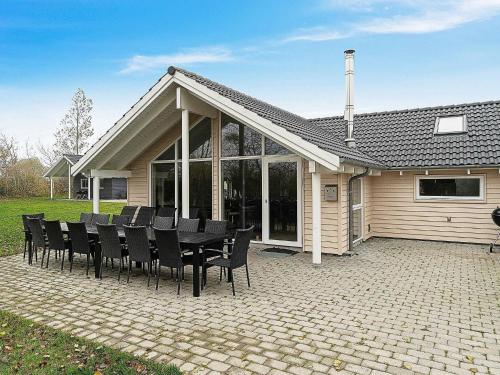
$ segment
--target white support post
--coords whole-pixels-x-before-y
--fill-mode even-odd
[[[54,186],[53,179],[54,178],[50,177],[50,197],[51,201],[53,198],[53,194]]]
[[[182,164],[181,162],[182,168],[182,218],[189,218],[189,204],[190,200],[189,193],[189,110],[184,109],[182,112]]]
[[[71,199],[71,168],[70,164],[68,162],[68,199]]]
[[[313,264],[321,264],[321,240],[322,236],[321,229],[321,174],[316,171],[312,173],[312,258]]]
[[[93,213],[98,214],[99,212],[100,189],[100,177],[96,176],[94,177],[93,178]]]
[[[88,179],[87,190],[88,200],[91,200],[91,178],[89,174]]]

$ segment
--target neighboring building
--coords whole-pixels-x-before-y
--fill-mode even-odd
[[[320,263],[322,253],[343,254],[355,243],[375,236],[482,243],[488,243],[497,232],[489,214],[500,202],[500,101],[357,115],[352,117],[351,65],[347,72],[348,100],[345,116],[308,120],[185,70],[173,67],[71,168],[73,173],[90,173],[98,179],[111,176],[128,178],[128,203],[134,205],[174,206],[181,215],[188,217],[190,207],[200,208],[200,216],[227,220],[237,227],[255,226],[255,240],[269,244],[295,246],[313,252],[313,262]],[[352,64],[352,51],[346,51],[346,65]],[[98,211],[98,197],[94,198],[94,210]]]
[[[68,199],[91,199],[93,183],[92,178],[82,173],[74,175],[70,175],[70,169],[83,155],[78,155],[64,154],[43,176],[50,179],[50,197],[53,198],[53,178],[64,178],[68,179]],[[108,200],[123,199],[127,199],[127,180],[123,178],[100,179],[100,198]],[[89,182],[90,184],[90,192],[89,189]]]

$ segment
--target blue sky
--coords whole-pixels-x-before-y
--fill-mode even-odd
[[[306,117],[314,117],[341,114],[344,104],[343,50],[350,48],[356,49],[355,108],[357,112],[386,110],[500,99],[500,0],[384,0],[222,1],[134,1],[2,0],[0,15],[0,131],[21,141],[53,143],[53,134],[67,109],[74,91],[80,86],[94,101],[94,125],[97,137],[109,128],[173,63]]]

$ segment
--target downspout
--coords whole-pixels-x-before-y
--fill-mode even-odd
[[[352,189],[354,181],[363,177],[367,176],[370,168],[366,167],[363,173],[351,176],[348,181],[348,235],[349,239],[348,244],[348,251],[351,252],[353,248],[353,208]]]

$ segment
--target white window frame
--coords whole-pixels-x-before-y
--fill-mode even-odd
[[[458,134],[467,132],[467,122],[466,115],[449,115],[445,116],[437,116],[435,122],[434,135]],[[457,118],[459,117],[463,118],[462,119],[462,128],[461,130],[449,131],[439,131],[439,125],[440,119],[445,118]]]
[[[474,175],[416,175],[414,187],[415,191],[415,200],[420,201],[484,201],[485,199],[485,174],[476,174]],[[427,179],[479,179],[480,183],[480,193],[478,197],[466,196],[467,197],[457,196],[420,196],[420,180],[424,180]]]
[[[357,244],[363,241],[364,235],[364,220],[365,222],[364,215],[364,180],[365,179],[361,178],[359,179],[360,183],[360,203],[358,204],[353,204],[352,208],[352,212],[359,210],[360,212],[361,221],[360,230],[360,237],[352,242],[354,243],[352,244]],[[354,222],[353,220],[353,224],[354,226]]]
[[[81,178],[80,183],[80,189],[88,189],[88,178]],[[84,181],[86,185],[85,187],[84,185]]]

